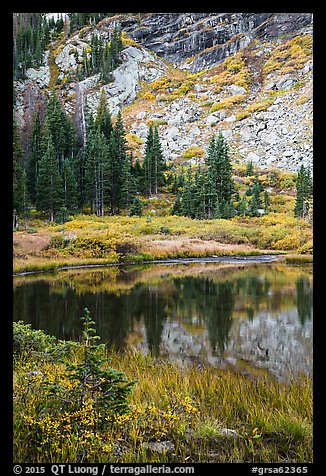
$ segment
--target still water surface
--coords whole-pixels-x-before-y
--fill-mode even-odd
[[[223,368],[230,368],[240,372],[258,374],[267,372],[279,378],[286,378],[288,372],[312,374],[312,288],[313,284],[311,267],[290,267],[284,264],[236,264],[225,263],[203,263],[136,266],[64,271],[54,274],[28,276],[14,278],[14,320],[20,320],[61,339],[78,339],[81,333],[80,317],[84,308],[88,307],[96,324],[97,333],[108,346],[120,350],[134,346],[144,352],[150,352],[158,358],[167,358],[182,363],[193,362],[216,365]]]

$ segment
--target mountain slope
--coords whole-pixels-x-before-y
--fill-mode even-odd
[[[44,67],[27,69],[27,79],[15,82],[16,102],[16,115],[22,131],[23,145],[28,146],[33,113],[39,103],[43,104],[51,88],[55,87],[68,113],[75,119],[76,125],[82,135],[81,117],[87,109],[95,111],[98,105],[101,89],[104,88],[113,116],[121,107],[128,134],[129,143],[134,151],[134,156],[141,158],[149,123],[158,124],[165,159],[181,163],[201,162],[210,137],[221,129],[228,140],[234,162],[251,160],[261,167],[274,167],[296,171],[302,164],[312,166],[312,15],[308,13],[151,13],[145,14],[118,14],[102,20],[96,25],[84,27],[67,37],[63,36],[51,44],[45,55]],[[106,38],[118,23],[123,31],[122,63],[113,73],[113,82],[102,85],[98,74],[77,81],[77,74],[85,48],[90,54],[91,36],[95,33]]]

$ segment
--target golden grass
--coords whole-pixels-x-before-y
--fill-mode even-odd
[[[38,352],[23,353],[15,357],[14,374],[14,435],[15,439],[14,456],[16,462],[50,462],[61,463],[78,461],[84,453],[83,462],[116,462],[120,463],[137,462],[284,462],[312,462],[312,380],[304,376],[281,383],[267,377],[253,379],[227,371],[221,371],[214,367],[180,366],[174,363],[163,361],[137,351],[118,353],[109,350],[110,366],[125,373],[129,380],[138,380],[129,399],[130,412],[114,418],[108,427],[95,430],[94,409],[90,401],[78,416],[83,422],[83,426],[75,427],[68,407],[64,419],[56,412],[57,404],[54,398],[44,391],[43,380],[60,378],[62,387],[69,387],[71,383],[62,363],[56,357],[44,359],[42,347],[48,350],[56,347],[39,334],[33,341],[38,343]],[[58,350],[66,348],[65,360],[77,362],[79,358],[80,349],[59,343]],[[173,449],[157,453],[151,444],[167,441]],[[223,427],[234,431],[235,437],[231,438],[223,435]],[[53,436],[49,438],[50,428]]]
[[[232,219],[200,220],[169,215],[144,217],[78,215],[63,225],[41,225],[37,223],[33,234],[18,231],[14,233],[14,272],[42,269],[53,269],[71,264],[89,264],[98,262],[139,261],[159,259],[206,256],[227,254],[252,253],[271,251],[305,253],[312,253],[312,226],[308,222],[292,217],[288,209],[292,207],[290,197],[278,194],[271,202],[271,210],[283,207],[285,213],[273,212],[261,217],[237,217]],[[150,206],[155,206],[153,201]]]

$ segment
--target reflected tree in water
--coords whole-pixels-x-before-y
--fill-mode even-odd
[[[304,276],[300,276],[296,282],[296,291],[297,305],[298,317],[302,325],[304,325],[306,321],[311,319],[312,315],[313,299],[313,294],[311,284],[308,278]]]
[[[153,356],[158,357],[160,353],[160,347],[162,335],[163,327],[163,321],[166,319],[165,302],[159,294],[157,286],[150,286],[149,284],[147,296],[144,296],[145,301],[144,310],[144,322],[145,326],[148,345],[149,350]]]
[[[206,324],[213,355],[219,354],[223,354],[224,350],[228,343],[229,333],[232,326],[232,319],[234,306],[233,287],[233,283],[229,281],[223,282],[216,282],[207,278],[190,277],[179,278],[174,280],[178,293],[178,309],[182,311],[182,316],[191,322],[192,316],[196,316],[197,322]]]
[[[285,305],[289,308],[297,307],[298,317],[302,325],[312,317],[312,280],[305,274],[289,275],[289,281],[286,281],[287,293],[283,294],[284,272],[280,274],[281,279],[278,283],[279,272],[266,276],[262,269],[253,267],[239,272],[235,277],[215,274],[173,275],[149,276],[147,280],[140,280],[142,273],[134,269],[120,273],[117,279],[112,281],[112,289],[109,280],[105,289],[100,289],[102,282],[112,279],[112,274],[93,272],[86,275],[83,281],[75,281],[70,277],[54,280],[40,279],[29,281],[15,287],[13,304],[14,308],[14,319],[23,321],[61,339],[78,339],[82,331],[79,317],[86,306],[96,318],[97,333],[108,347],[121,350],[127,347],[130,334],[144,330],[149,351],[155,356],[159,357],[164,323],[177,323],[177,328],[185,328],[185,338],[190,342],[192,338],[191,327],[203,333],[207,329],[212,355],[222,355],[229,342],[235,309],[239,317],[247,317],[251,322],[262,308],[278,311]]]
[[[209,305],[207,311],[207,327],[213,355],[223,355],[225,349],[228,343],[229,337],[229,333],[231,329],[233,320],[234,301],[233,292],[233,287],[232,283],[227,281],[215,284],[211,290],[213,299],[209,300]]]

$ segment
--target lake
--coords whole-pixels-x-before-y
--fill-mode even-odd
[[[159,359],[169,359],[184,364],[212,365],[254,375],[268,374],[279,379],[287,379],[289,374],[312,374],[312,326],[313,312],[312,303],[313,279],[311,266],[289,266],[280,262],[273,263],[235,262],[226,260],[221,262],[203,262],[118,266],[84,269],[72,269],[55,273],[14,277],[14,321],[20,320],[61,339],[78,339],[82,329],[80,318],[85,307],[89,309],[92,317],[95,321],[97,333],[109,348],[121,349],[136,348],[146,353],[150,352]]]

